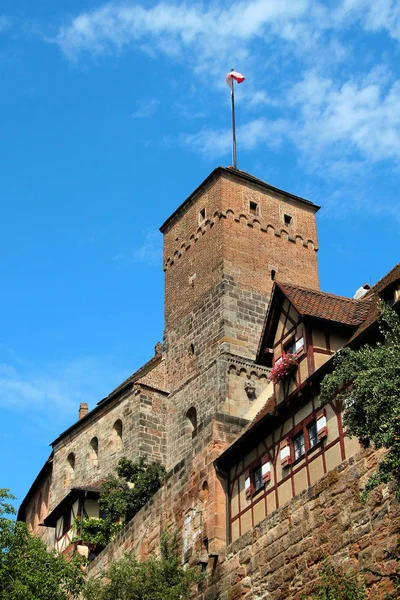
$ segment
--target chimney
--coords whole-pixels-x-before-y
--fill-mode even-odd
[[[356,293],[354,294],[353,299],[360,299],[367,294],[367,292],[371,289],[369,285],[368,284],[364,284],[364,285],[357,289]]]
[[[88,403],[85,403],[81,402],[79,408],[79,420],[86,416],[88,412]]]

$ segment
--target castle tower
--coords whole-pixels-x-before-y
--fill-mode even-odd
[[[227,357],[233,356],[251,363],[255,357],[268,302],[274,279],[319,289],[317,258],[317,237],[315,215],[319,207],[308,201],[273,187],[239,169],[217,167],[161,227],[164,238],[165,301],[165,339],[167,378],[170,395],[170,409],[168,466],[172,467],[181,459],[187,448],[188,435],[202,428],[214,413],[225,413],[241,418],[248,409],[248,398],[238,402],[230,401],[226,368]]]

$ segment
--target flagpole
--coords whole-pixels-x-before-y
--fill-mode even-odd
[[[234,168],[237,168],[236,144],[236,135],[235,116],[235,112],[234,89],[234,80],[233,78],[231,79],[232,85],[231,95],[232,107],[232,139],[233,145],[232,149],[233,165]],[[233,69],[230,70],[233,71]]]

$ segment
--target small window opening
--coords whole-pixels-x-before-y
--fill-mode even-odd
[[[119,418],[114,424],[113,428],[116,435],[122,440],[123,430],[123,425],[121,420]]]
[[[296,436],[293,440],[294,456],[294,460],[296,460],[305,455],[305,442],[304,433],[302,432]]]
[[[65,511],[63,515],[63,527],[62,532],[63,530],[63,535],[70,529],[71,525],[71,509],[69,506]]]
[[[194,438],[197,434],[197,413],[196,408],[192,407],[187,411],[186,416],[188,421],[189,429],[191,433],[191,437]]]
[[[255,492],[259,491],[264,485],[262,479],[262,467],[260,463],[257,467],[253,469],[252,473],[252,477],[254,489]]]
[[[206,216],[206,209],[204,208],[199,211],[199,223],[201,223],[205,220]]]
[[[250,213],[254,215],[258,215],[259,210],[258,205],[256,202],[252,201],[249,202],[249,207]]]
[[[192,342],[189,347],[189,351],[190,355],[192,355],[193,356],[195,351],[194,346],[194,345]]]
[[[114,423],[112,433],[112,443],[114,447],[118,450],[122,448],[123,444],[123,425],[122,421],[119,419]]]
[[[208,482],[206,481],[204,481],[202,486],[201,495],[201,500],[204,504],[205,503],[208,501],[209,495],[209,489]]]
[[[70,453],[67,458],[68,465],[70,470],[71,471],[73,472],[75,468],[75,457],[74,453]]]
[[[307,429],[308,429],[309,449],[313,448],[318,442],[318,438],[317,425],[316,421],[309,425]]]
[[[289,343],[284,346],[284,352],[288,354],[295,354],[301,349],[304,347],[304,339],[302,335],[301,337],[296,340],[294,337]]]
[[[289,214],[284,214],[284,224],[287,226],[291,226],[293,221],[293,220],[292,216],[288,215]]]
[[[64,474],[64,485],[68,486],[72,483],[74,479],[75,461],[75,457],[74,453],[70,453],[67,458],[66,464],[66,468]]]
[[[274,269],[272,269],[271,272],[271,280],[274,281],[275,281],[276,274],[276,270]]]
[[[93,437],[90,443],[90,458],[94,467],[98,467],[98,437]]]

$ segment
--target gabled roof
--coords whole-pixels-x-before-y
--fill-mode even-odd
[[[22,502],[18,510],[17,517],[17,521],[25,521],[25,514],[26,506],[36,490],[38,486],[44,479],[50,475],[52,468],[53,456],[52,452],[49,457],[46,461],[32,484]]]
[[[119,385],[106,397],[97,403],[96,407],[60,434],[50,445],[53,446],[62,438],[66,435],[70,434],[74,429],[78,428],[85,423],[105,406],[115,399],[131,385],[147,374],[153,369],[160,364],[163,359],[162,353],[156,353],[153,357],[128,378]],[[166,395],[168,394],[165,390],[158,390]]]
[[[384,292],[388,290],[393,285],[400,281],[400,262],[395,267],[375,284],[368,292],[364,298],[370,300],[369,310],[363,322],[362,322],[348,342],[349,345],[352,341],[359,337],[370,327],[376,323],[380,316],[379,303],[379,298],[381,294],[384,296]]]
[[[101,489],[101,483],[98,483],[91,486],[79,487],[70,488],[70,491],[50,513],[44,518],[43,525],[47,527],[56,527],[57,521],[68,507],[72,505],[78,498],[91,498],[96,499],[99,497]]]
[[[320,291],[298,286],[276,282],[276,284],[301,315],[335,322],[347,325],[356,326],[361,324],[365,319],[368,313],[371,301],[371,297],[357,300]]]

